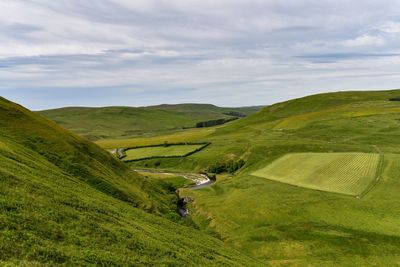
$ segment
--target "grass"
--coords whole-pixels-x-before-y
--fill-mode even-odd
[[[96,140],[126,137],[130,137],[157,133],[160,134],[195,126],[197,122],[233,117],[225,114],[223,114],[231,111],[235,111],[247,114],[255,113],[261,107],[250,107],[224,108],[206,104],[179,104],[177,105],[164,105],[144,107],[105,107],[99,108],[73,107],[41,111],[38,113],[54,121],[65,128],[86,137],[91,140]]]
[[[123,148],[128,147],[140,146],[155,145],[165,143],[163,142],[173,143],[190,142],[196,140],[196,141],[204,139],[206,136],[210,135],[214,132],[217,127],[211,128],[188,129],[173,133],[153,136],[143,137],[139,137],[123,139],[108,139],[96,141],[96,144],[105,149]]]
[[[204,146],[203,143],[199,145],[174,145],[162,146],[146,147],[129,149],[125,151],[126,155],[123,159],[125,161],[129,161],[152,157],[173,157],[184,156]]]
[[[292,154],[287,154],[271,163],[265,167],[252,173],[252,175],[265,178],[276,181],[303,187],[307,188],[356,196],[364,192],[368,187],[376,178],[379,162],[379,154],[365,153],[294,153]]]
[[[176,190],[180,188],[191,186],[196,184],[191,180],[175,174],[169,173],[161,173],[141,172],[139,170],[138,174],[139,173],[146,177],[152,177],[150,178],[161,180],[166,183],[173,187],[175,191]]]
[[[316,95],[272,105],[249,117],[215,129],[213,133],[201,138],[201,141],[212,142],[212,146],[185,159],[161,159],[158,168],[187,171],[202,171],[215,162],[241,158],[246,161],[245,166],[233,176],[226,177],[210,187],[197,190],[181,190],[181,194],[189,196],[194,200],[189,207],[191,217],[200,228],[222,238],[228,244],[273,266],[395,266],[400,260],[400,224],[398,213],[400,202],[398,196],[400,165],[400,103],[387,100],[400,94],[400,90],[370,92],[344,92]],[[377,154],[376,146],[384,154],[379,181],[360,199],[343,194],[333,194],[323,191],[311,190],[251,175],[288,154],[307,153],[320,153],[327,154],[346,153]],[[130,165],[134,168],[145,166],[155,167],[153,160],[145,160]],[[355,187],[348,192],[362,191]]]
[[[185,172],[195,172],[202,171],[215,162],[241,158],[247,162],[234,176],[225,175],[213,186],[197,190],[183,189],[180,196],[189,195],[193,201],[189,205],[191,219],[202,231],[192,233],[193,229],[179,226],[165,214],[168,195],[153,190],[160,188],[161,179],[144,180],[139,177],[130,177],[131,190],[122,179],[127,172],[122,172],[109,181],[115,187],[119,188],[147,207],[161,213],[158,217],[132,207],[124,201],[93,187],[81,194],[67,197],[82,186],[73,182],[69,185],[66,194],[58,179],[66,169],[51,176],[47,173],[51,168],[36,166],[8,181],[0,189],[4,191],[13,188],[4,203],[11,203],[2,214],[7,214],[0,225],[0,229],[4,229],[4,225],[11,225],[10,229],[24,229],[12,234],[13,241],[24,233],[30,233],[30,221],[22,220],[13,224],[9,222],[18,217],[11,212],[30,209],[33,200],[23,198],[33,193],[38,200],[48,197],[48,201],[38,202],[37,212],[24,213],[21,218],[41,218],[41,224],[34,223],[33,231],[50,233],[55,227],[47,226],[46,222],[56,221],[62,199],[68,199],[73,208],[60,212],[71,225],[62,226],[69,233],[64,248],[68,262],[88,260],[97,257],[97,264],[106,264],[106,260],[123,265],[125,257],[135,257],[151,265],[157,265],[155,258],[163,263],[158,265],[177,265],[190,257],[194,265],[218,265],[295,266],[396,266],[400,260],[400,200],[398,196],[400,165],[400,103],[387,100],[400,95],[400,90],[370,92],[344,92],[316,95],[268,106],[256,114],[223,126],[211,129],[210,132],[184,131],[150,138],[122,140],[135,146],[151,143],[176,142],[187,137],[191,141],[212,142],[212,146],[187,158],[169,158],[129,163],[130,167],[137,169],[146,166]],[[385,156],[380,168],[382,172],[378,182],[360,199],[342,194],[336,194],[294,186],[250,175],[288,154],[303,153],[354,153],[377,154],[377,147]],[[2,242],[2,250],[8,259],[30,259],[28,245],[38,243],[27,234],[18,239],[24,247],[16,250],[19,255],[13,256],[15,241]],[[94,155],[95,160],[86,160],[92,172],[101,167],[97,162],[108,165],[107,170],[116,163],[102,152],[91,147],[86,154]],[[1,139],[5,148],[13,151],[17,149],[11,142],[22,138],[9,131],[7,139]],[[23,164],[11,168],[10,161],[3,161],[4,172],[18,173],[24,171]],[[23,155],[33,155],[31,160],[39,164],[41,157],[30,150],[19,149]],[[60,140],[50,139],[39,151],[45,152]],[[56,251],[57,243],[41,237],[42,243]],[[53,154],[60,156],[62,149],[69,151],[69,143],[76,143],[70,139]],[[84,245],[74,244],[77,235],[82,243],[87,229],[91,231]],[[205,247],[211,249],[215,258],[209,261],[205,260]],[[130,246],[135,240],[139,240],[137,247],[144,248],[143,256]],[[112,139],[109,148],[124,147]],[[85,176],[79,177],[68,175],[68,179],[83,181]],[[28,133],[24,127],[20,132],[37,137],[44,134]],[[44,174],[47,183],[54,182],[51,186],[41,186]],[[186,249],[174,253],[176,244]],[[80,220],[68,219],[69,211]],[[14,128],[25,124],[18,121],[12,124]],[[19,145],[24,147],[23,143],[32,143],[26,137]],[[73,149],[63,160],[74,156]],[[40,251],[32,260],[40,261]],[[218,242],[209,236],[219,237],[223,242]],[[73,209],[82,209],[85,216]],[[28,174],[38,168],[38,174]],[[98,170],[99,176],[109,179]],[[99,203],[99,194],[105,199]],[[133,235],[130,240],[125,233]],[[107,253],[102,249],[106,243]],[[5,131],[0,121],[3,136]]]
[[[166,181],[142,176],[133,172],[102,149],[80,137],[67,132],[55,124],[7,100],[0,97],[0,266],[183,266],[213,266],[217,265],[234,266],[259,266],[259,262],[227,246],[223,242],[196,229],[191,225],[190,220],[182,220],[177,213],[175,188]]]

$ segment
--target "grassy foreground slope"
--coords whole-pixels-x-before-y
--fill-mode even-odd
[[[391,91],[361,92],[344,92],[316,95],[272,105],[251,116],[217,129],[211,134],[200,140],[213,143],[205,149],[185,159],[162,159],[159,167],[165,169],[184,169],[203,170],[215,162],[242,158],[247,162],[242,169],[233,176],[219,181],[211,187],[183,193],[193,197],[191,217],[201,226],[221,236],[226,242],[263,260],[267,264],[278,266],[398,266],[400,262],[400,198],[398,193],[400,186],[400,103],[388,99],[400,96],[400,89]],[[384,153],[383,171],[378,183],[371,188],[368,194],[359,198],[298,187],[251,175],[288,153],[316,153],[347,152],[354,153]],[[151,167],[154,162],[150,160],[132,164],[136,167],[146,164]]]
[[[191,266],[226,265],[251,266],[258,265],[255,261],[226,246],[222,242],[199,231],[181,224],[169,205],[174,199],[162,183],[145,179],[129,170],[123,165],[97,146],[67,132],[53,123],[7,100],[0,97],[0,265],[40,265],[55,266],[59,265],[140,266]]]
[[[248,115],[256,112],[261,107],[224,108],[206,104],[179,104],[177,105],[163,105],[144,107],[109,107],[97,108],[75,107],[64,108],[40,111],[40,114],[54,121],[65,128],[93,140],[109,138],[116,138],[146,134],[151,134],[190,127],[194,127],[197,122],[233,117],[223,113],[234,111]]]

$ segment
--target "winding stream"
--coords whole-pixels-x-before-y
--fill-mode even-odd
[[[203,174],[193,173],[170,172],[162,171],[151,169],[135,169],[134,171],[141,173],[156,173],[166,175],[170,175],[182,177],[186,179],[191,180],[196,183],[195,184],[195,185],[187,187],[185,188],[198,189],[209,186],[215,183],[215,180],[210,179],[207,175]]]
[[[169,175],[178,176],[191,180],[196,183],[194,184],[196,185],[189,186],[184,188],[189,188],[194,190],[202,188],[213,185],[216,181],[214,179],[210,179],[206,174],[188,173],[172,172],[168,172],[151,169],[137,169],[133,171],[135,171],[141,173],[147,173]],[[189,213],[189,212],[186,206],[189,200],[185,197],[186,198],[180,198],[178,202],[178,212],[182,217],[186,217]]]

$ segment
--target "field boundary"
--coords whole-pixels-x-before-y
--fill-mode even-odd
[[[133,162],[151,159],[170,158],[184,158],[189,156],[202,150],[211,144],[211,142],[180,142],[178,143],[158,144],[154,145],[136,146],[123,149],[124,157],[120,158],[121,159],[125,158],[127,156],[126,155],[125,151],[135,149],[151,147],[157,147],[174,146],[195,145],[202,145],[202,146],[198,148],[183,155],[163,156],[154,156],[135,159],[123,161],[126,162]]]
[[[362,193],[355,197],[360,199],[362,198],[370,192],[378,183],[379,182],[383,172],[384,164],[384,154],[378,146],[374,145],[371,146],[375,149],[374,150],[379,154],[379,161],[377,170],[374,179]]]

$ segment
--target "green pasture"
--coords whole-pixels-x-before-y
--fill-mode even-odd
[[[126,138],[120,139],[108,139],[96,141],[96,144],[105,149],[111,149],[127,147],[142,146],[162,144],[166,142],[171,143],[176,143],[196,141],[202,140],[206,137],[214,133],[217,127],[211,127],[209,128],[203,128],[189,129],[178,131],[173,133],[157,135],[142,137]]]
[[[252,173],[252,175],[265,178],[276,181],[307,188],[320,190],[351,195],[359,195],[368,188],[368,187],[377,177],[380,157],[379,154],[367,153],[292,153],[284,156],[276,160],[265,167]]]
[[[137,160],[138,159],[153,157],[175,157],[184,156],[191,152],[204,146],[204,144],[195,145],[191,145],[175,145],[159,146],[149,147],[135,148],[129,149],[125,151],[126,155],[123,159],[123,161]]]

